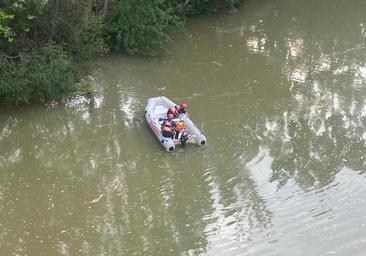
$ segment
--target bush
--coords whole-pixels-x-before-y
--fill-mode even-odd
[[[35,49],[26,54],[21,54],[16,58],[10,58],[4,54],[0,54],[0,102],[15,105],[27,103],[44,102],[55,100],[59,100],[71,93],[76,91],[76,87],[74,81],[74,66],[72,60],[59,45],[49,44],[39,49]]]
[[[33,30],[37,32],[37,36],[33,36],[33,38],[40,38],[40,32],[44,33],[41,37],[45,38],[44,42],[55,42],[58,44],[62,44],[65,51],[76,60],[87,60],[93,58],[99,53],[103,53],[107,51],[102,34],[103,22],[103,17],[93,12],[92,5],[90,0],[80,0],[76,1],[72,0],[54,1],[49,1],[38,20],[37,26]]]
[[[0,9],[0,40],[3,39],[4,39],[9,42],[10,42],[13,40],[10,29],[7,24],[8,21],[14,18],[14,16],[12,15],[8,15]]]
[[[123,1],[114,1],[106,21],[105,38],[111,48],[118,49],[124,49],[131,53],[138,53],[154,55],[158,54],[163,48],[169,39],[168,30],[182,24],[183,18],[177,15],[177,8],[180,6],[178,1],[148,0],[125,0]]]

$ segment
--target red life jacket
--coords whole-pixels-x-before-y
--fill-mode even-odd
[[[179,114],[177,109],[176,106],[172,108],[169,108],[168,113],[167,111],[167,115],[172,114],[173,114],[174,117],[177,117]]]

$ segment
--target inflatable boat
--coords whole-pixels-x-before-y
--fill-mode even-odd
[[[145,109],[145,117],[148,124],[155,135],[159,141],[167,151],[171,152],[175,150],[176,146],[180,144],[184,147],[187,143],[192,143],[201,146],[206,144],[206,138],[203,134],[186,114],[181,113],[177,117],[172,120],[176,125],[176,131],[174,135],[170,137],[163,136],[161,128],[162,124],[167,118],[167,112],[169,108],[176,106],[176,104],[167,98],[163,96],[148,99],[146,108]]]

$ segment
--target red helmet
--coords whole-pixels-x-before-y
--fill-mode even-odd
[[[172,120],[174,117],[174,115],[170,113],[171,114],[168,114],[167,118],[169,119],[167,120]]]
[[[180,108],[181,106],[184,110],[185,109],[187,108],[187,104],[186,103],[182,103],[181,105],[180,103]]]

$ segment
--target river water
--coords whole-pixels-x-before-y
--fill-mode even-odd
[[[362,0],[311,0],[253,1],[236,13],[222,12],[212,16],[190,20],[183,33],[175,33],[166,53],[159,58],[148,58],[114,53],[99,59],[91,78],[98,84],[93,98],[77,96],[65,104],[0,110],[0,255],[366,255],[366,2]],[[176,102],[187,102],[191,117],[207,136],[208,144],[203,147],[191,146],[167,154],[153,136],[145,122],[143,112],[147,98],[163,94]]]

